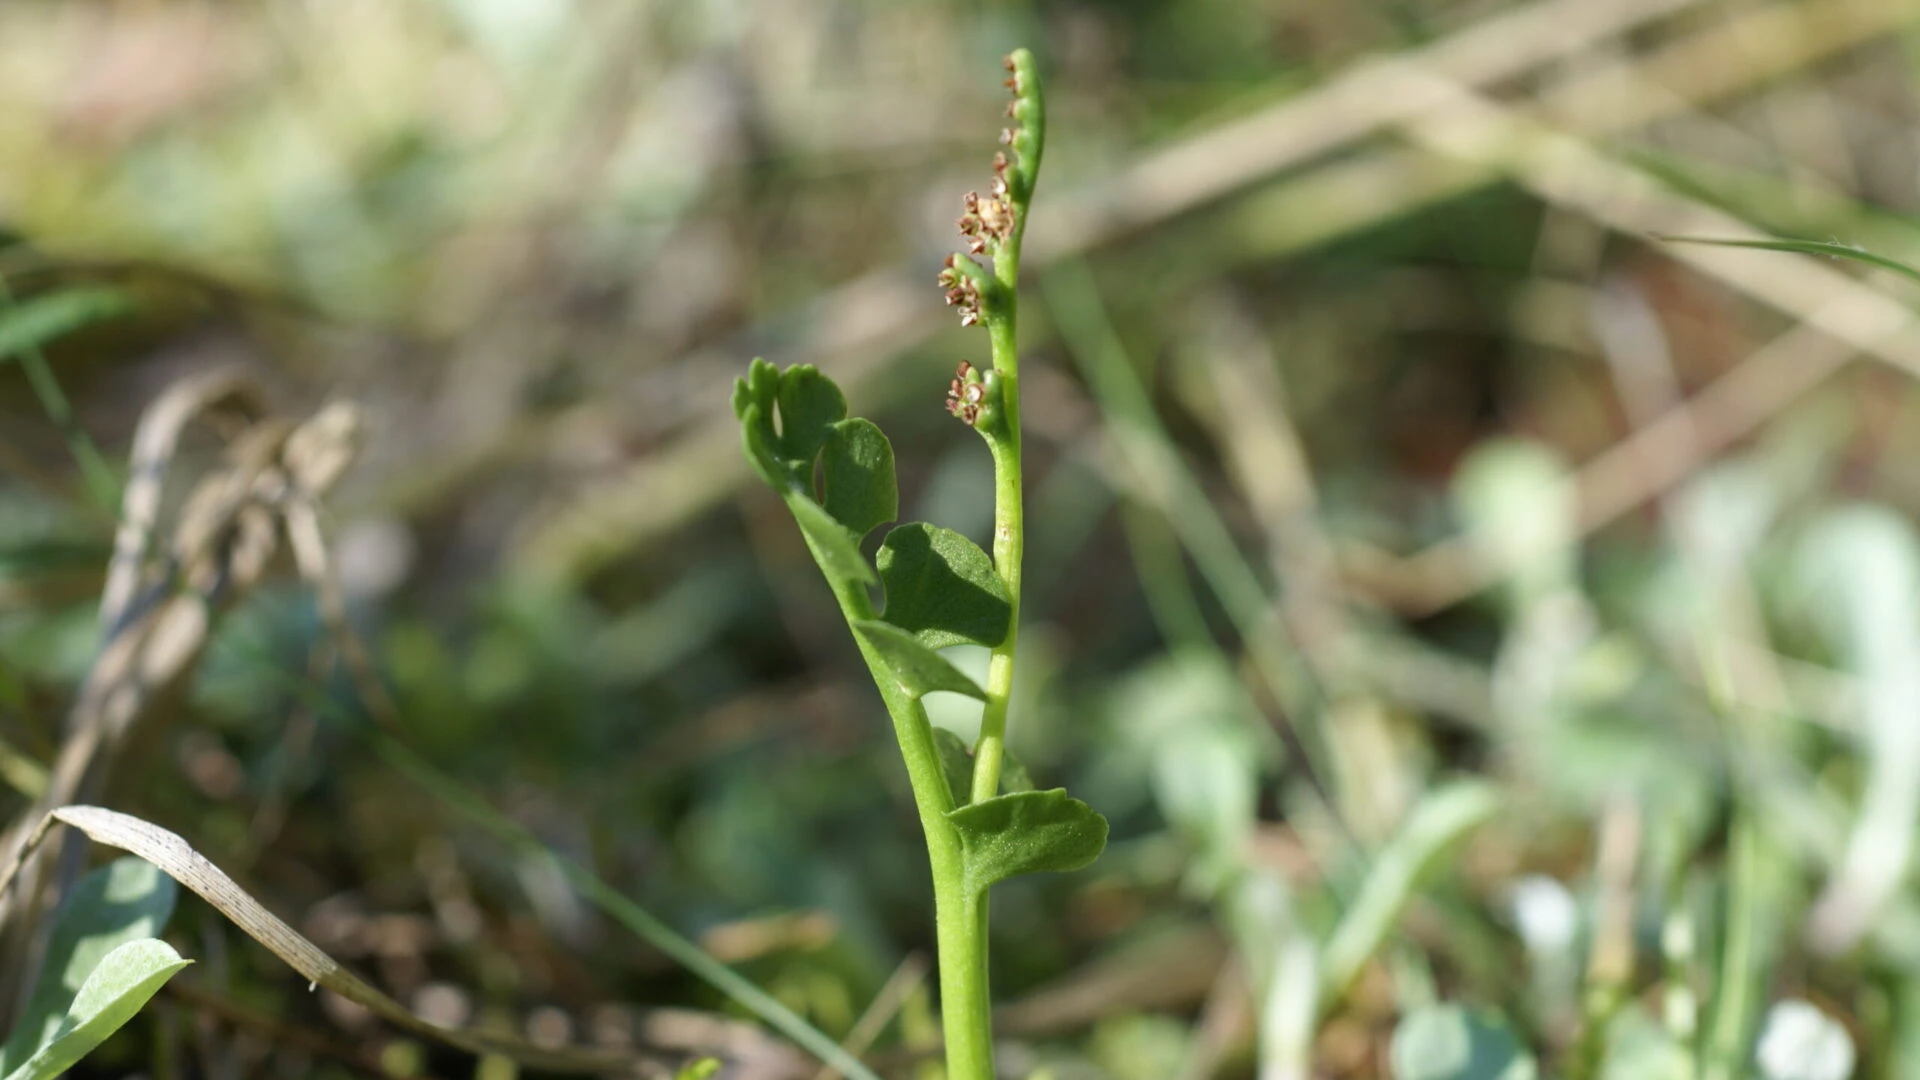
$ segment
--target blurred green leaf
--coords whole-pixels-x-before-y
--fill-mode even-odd
[[[861,620],[851,624],[856,633],[879,654],[893,675],[900,689],[911,698],[917,699],[929,693],[942,691],[960,694],[982,701],[986,701],[986,694],[980,686],[915,636],[891,624],[877,620]]]
[[[1325,947],[1323,958],[1323,1004],[1330,1004],[1342,996],[1365,964],[1391,931],[1406,903],[1452,845],[1491,817],[1501,802],[1492,785],[1476,781],[1459,781],[1428,794],[1410,813],[1407,820],[1375,859],[1358,895],[1345,911]]]
[[[84,982],[52,1034],[29,1059],[6,1075],[6,1080],[50,1080],[65,1072],[131,1019],[173,974],[191,963],[162,941],[149,938],[124,943],[102,957]]]
[[[998,882],[1017,875],[1041,871],[1071,872],[1091,864],[1104,848],[1108,832],[1108,822],[1085,803],[1069,797],[1063,788],[1003,795],[956,809],[947,815],[961,837],[968,888],[979,893]]]
[[[0,1052],[0,1076],[10,1072],[52,1041],[61,1028],[76,995],[108,954],[128,943],[158,935],[172,914],[178,890],[174,880],[143,859],[125,856],[80,878],[61,907],[49,941],[41,975],[19,1020]]]
[[[1575,494],[1562,463],[1546,446],[1517,439],[1498,439],[1478,445],[1458,469],[1453,484],[1454,502],[1475,545],[1506,575],[1514,602],[1524,608],[1574,585],[1575,579],[1575,536],[1577,516]]]
[[[829,513],[860,538],[881,525],[898,517],[898,499],[894,457],[890,443],[878,427],[861,417],[835,423],[828,431],[822,455],[823,504]]]
[[[1531,1080],[1539,1074],[1534,1057],[1521,1046],[1504,1024],[1477,1016],[1458,1005],[1447,1004],[1418,1009],[1406,1015],[1396,1027],[1389,1050],[1394,1080]]]
[[[718,1074],[722,1066],[721,1062],[714,1058],[701,1058],[688,1064],[676,1072],[675,1080],[710,1080]]]
[[[65,335],[129,311],[132,306],[126,295],[119,290],[101,287],[80,287],[28,299],[0,309],[0,364],[29,350],[37,349]]]
[[[913,523],[890,530],[875,559],[886,591],[885,620],[912,633],[931,649],[966,643],[995,647],[1004,641],[1011,623],[1011,605],[1006,589],[987,554],[965,537],[953,531],[923,523]]]

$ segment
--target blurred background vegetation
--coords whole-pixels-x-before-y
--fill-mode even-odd
[[[599,911],[556,874],[393,767],[392,738],[899,1077],[917,1075],[935,1026],[925,857],[886,720],[784,508],[748,480],[725,394],[751,356],[821,365],[896,442],[904,513],[982,536],[992,509],[986,452],[940,405],[956,360],[984,360],[984,337],[955,327],[933,282],[963,192],[984,187],[1001,104],[999,56],[1028,44],[1047,75],[1052,135],[1028,242],[1029,583],[1012,745],[1041,785],[1067,784],[1114,821],[1114,843],[1093,870],[998,889],[993,960],[1007,1075],[1126,1079],[1490,1076],[1529,1053],[1550,1076],[1920,1078],[1920,923],[1912,846],[1920,800],[1920,338],[1913,282],[1848,261],[1665,242],[1659,236],[1796,236],[1920,260],[1920,6],[1905,0],[1147,0],[1017,3],[676,0],[343,0],[222,4],[184,0],[7,0],[0,21],[0,803],[27,814],[98,646],[97,614],[135,422],[191,374],[237,364],[292,418],[344,400],[361,410],[358,459],[326,499],[326,549],[350,622],[393,700],[384,720],[291,561],[230,598],[178,692],[153,702],[97,800],[174,828],[317,942],[425,1015],[561,1040],[721,1054],[731,1077],[813,1077],[817,1067]],[[473,1074],[470,1058],[408,1042],[300,980],[203,906],[185,906],[171,935],[197,963],[91,1068],[176,1076]],[[197,429],[166,459],[162,523],[220,459],[220,429]],[[1460,1017],[1473,1054],[1453,1060],[1398,1020]]]

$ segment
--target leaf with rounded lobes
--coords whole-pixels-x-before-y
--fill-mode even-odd
[[[1005,640],[1010,626],[1012,609],[1007,590],[985,551],[957,532],[923,523],[911,523],[889,531],[876,558],[881,580],[886,590],[885,620],[912,633],[931,649],[967,643],[996,647]]]
[[[1040,871],[1071,872],[1091,864],[1105,847],[1109,823],[1084,802],[1069,797],[1063,789],[1006,794],[955,809],[946,816],[955,827],[962,843],[965,883],[970,892],[981,893],[995,883],[1017,875]]]
[[[818,564],[830,580],[836,583],[869,584],[875,581],[874,571],[859,550],[855,539],[842,524],[832,518],[825,509],[801,492],[790,491],[786,493],[786,501]]]
[[[811,365],[794,365],[781,372],[778,395],[780,428],[779,443],[782,457],[794,462],[811,463],[818,454],[832,426],[846,417],[847,408],[844,396],[837,385]]]
[[[773,438],[770,424],[765,422],[760,404],[747,404],[741,414],[743,447],[750,463],[765,482],[776,490],[786,489],[794,483],[789,471],[781,466],[774,454],[771,443]],[[737,388],[745,384],[737,382]]]
[[[178,889],[173,879],[142,858],[123,857],[82,877],[62,904],[48,944],[42,971],[26,1007],[0,1052],[0,1077],[9,1073],[56,1038],[76,994],[107,955],[126,943],[158,935],[172,914]]]
[[[958,735],[946,728],[935,726],[931,729],[934,744],[955,806],[965,806],[970,798],[973,756],[965,741]]]
[[[80,988],[51,1040],[6,1076],[6,1080],[54,1080],[130,1020],[173,974],[190,963],[159,939],[145,938],[123,944],[102,958]]]
[[[751,463],[776,490],[794,486],[810,489],[814,463],[833,425],[846,418],[846,402],[838,387],[811,365],[796,365],[783,372],[762,359],[754,360],[745,378],[736,380],[731,405],[743,427],[743,440]]]
[[[982,701],[986,700],[985,692],[971,679],[938,653],[904,630],[880,620],[861,620],[852,624],[855,632],[872,647],[889,669],[902,692],[916,699],[933,692],[942,691],[960,694]]]
[[[861,538],[880,525],[893,520],[899,515],[894,456],[889,441],[876,425],[861,417],[834,423],[827,436],[822,453],[823,505],[832,516]]]
[[[1423,1007],[1407,1014],[1395,1028],[1390,1047],[1392,1074],[1400,1080],[1533,1080],[1538,1074],[1536,1061],[1503,1024],[1477,1016],[1456,1004]]]

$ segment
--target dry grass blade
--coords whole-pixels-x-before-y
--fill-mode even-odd
[[[530,1068],[573,1073],[618,1073],[645,1076],[645,1063],[628,1054],[584,1049],[546,1047],[509,1036],[452,1029],[425,1020],[352,973],[270,911],[178,835],[139,818],[99,807],[75,805],[52,810],[44,827],[55,820],[73,826],[92,840],[147,859],[217,909],[223,916],[310,981],[315,988],[324,988],[403,1028],[478,1055],[501,1055]]]
[[[18,882],[10,895],[0,896],[0,924],[8,932],[0,950],[0,1006],[21,988],[14,984],[35,968],[36,913],[44,902],[43,874],[46,852],[29,853],[28,836],[52,808],[91,798],[137,723],[187,680],[208,640],[215,617],[245,595],[265,573],[278,549],[287,507],[319,499],[335,482],[357,447],[358,412],[338,403],[303,421],[264,416],[265,392],[251,375],[239,368],[221,368],[176,381],[146,412],[135,435],[131,468],[100,611],[102,641],[68,716],[65,738],[41,795],[0,842],[7,860],[18,865]],[[240,406],[221,465],[195,482],[170,529],[163,534],[159,520],[162,493],[183,431],[197,418],[223,415],[231,402]]]

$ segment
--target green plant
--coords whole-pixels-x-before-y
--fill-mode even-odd
[[[958,532],[922,523],[903,524],[888,532],[871,564],[860,548],[868,533],[897,517],[898,501],[892,445],[873,422],[848,415],[843,393],[811,365],[777,369],[757,359],[732,395],[748,458],[761,477],[785,500],[838,602],[894,724],[922,824],[932,872],[948,1072],[951,1080],[987,1080],[993,1076],[987,953],[988,889],[1017,873],[1075,870],[1092,862],[1104,846],[1108,826],[1101,816],[1063,791],[1006,791],[1006,732],[1015,671],[1023,537],[1017,298],[1020,250],[1044,143],[1044,106],[1032,55],[1021,49],[1007,58],[1012,117],[987,195],[967,194],[958,227],[968,250],[949,256],[939,280],[964,325],[983,325],[989,334],[992,367],[983,373],[964,361],[949,386],[946,408],[985,439],[996,472],[992,556]],[[959,693],[983,702],[980,736],[972,749],[931,725],[921,699],[932,692]],[[984,688],[962,673],[937,650],[962,643],[992,650]],[[871,590],[879,585],[885,602],[877,608]],[[973,259],[988,256],[991,271]]]
[[[61,1075],[131,1019],[171,976],[190,963],[155,936],[171,916],[177,892],[175,882],[146,860],[128,856],[82,877],[64,903],[53,927],[40,977],[17,1024],[0,1050],[0,1076],[8,1080],[46,1080]]]

